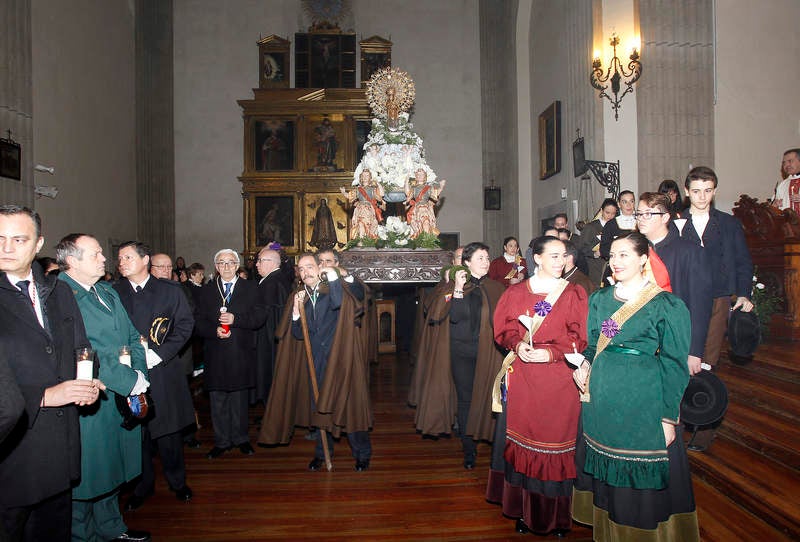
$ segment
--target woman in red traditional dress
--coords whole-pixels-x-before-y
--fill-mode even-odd
[[[504,251],[503,256],[494,259],[491,263],[488,274],[490,278],[502,283],[506,287],[524,281],[527,276],[527,270],[525,260],[520,254],[518,241],[515,237],[511,236],[504,239],[503,245]]]
[[[571,526],[571,496],[575,476],[575,446],[580,410],[579,393],[572,379],[573,368],[566,362],[565,353],[579,352],[586,346],[587,296],[584,289],[560,278],[564,267],[565,244],[557,238],[546,236],[535,240],[532,249],[536,269],[530,279],[509,287],[499,301],[494,316],[495,341],[510,351],[501,371],[505,379],[502,391],[502,411],[498,417],[491,469],[487,489],[487,501],[502,504],[504,515],[517,519],[516,531],[563,535]],[[526,332],[529,325],[533,336]]]

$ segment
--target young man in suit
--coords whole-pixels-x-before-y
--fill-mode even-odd
[[[180,284],[169,280],[163,280],[151,275],[151,251],[149,246],[137,241],[129,241],[120,245],[118,256],[119,270],[123,278],[113,285],[137,331],[147,340],[146,356],[152,396],[155,406],[155,416],[144,424],[142,446],[142,477],[126,505],[126,511],[137,510],[154,491],[155,479],[152,452],[152,441],[156,442],[162,462],[164,474],[170,488],[179,500],[188,502],[194,493],[186,484],[186,479],[182,431],[195,423],[193,404],[179,354],[192,335],[194,320],[189,304]],[[168,257],[166,262],[158,261],[159,270],[170,276],[173,267]]]
[[[704,361],[714,368],[718,363],[726,333],[729,313],[734,310],[751,311],[754,305],[751,301],[753,268],[750,253],[745,241],[743,226],[737,218],[714,207],[713,202],[718,183],[717,176],[711,168],[702,166],[691,169],[685,180],[685,189],[690,202],[687,217],[687,221],[681,232],[682,237],[703,248],[711,267],[713,280],[713,304],[705,346]],[[703,452],[711,443],[715,428],[699,430],[688,449]]]
[[[249,441],[248,420],[249,392],[255,385],[256,347],[256,331],[265,323],[265,308],[258,294],[258,285],[253,281],[239,279],[236,274],[240,264],[239,254],[231,249],[222,249],[215,254],[214,259],[217,275],[215,279],[204,286],[199,296],[195,310],[196,330],[199,336],[204,337],[205,365],[205,387],[209,392],[212,422],[214,431],[214,445],[206,456],[210,459],[216,459],[229,449],[237,447],[242,454],[251,455],[255,453]]]

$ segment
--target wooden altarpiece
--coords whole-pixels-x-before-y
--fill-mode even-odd
[[[327,204],[332,216],[336,235],[336,248],[341,249],[348,241],[349,210],[339,188],[349,188],[370,128],[370,113],[363,89],[287,89],[254,89],[254,99],[237,101],[243,112],[244,144],[244,168],[239,180],[242,184],[245,253],[248,257],[270,242],[277,241],[292,255],[317,249],[311,245],[314,223],[320,205]]]

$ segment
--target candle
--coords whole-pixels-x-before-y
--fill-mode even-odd
[[[130,348],[128,345],[124,345],[119,348],[119,363],[127,366],[132,367],[131,361],[131,357]]]
[[[92,380],[94,367],[94,351],[90,348],[79,348],[75,350],[77,367],[76,374],[76,379],[81,380]]]

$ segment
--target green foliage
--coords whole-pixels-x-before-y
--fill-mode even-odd
[[[751,298],[761,327],[762,335],[765,337],[769,335],[769,326],[772,316],[782,308],[782,301],[775,292],[773,288],[766,285],[757,279],[758,269],[754,267],[753,285]]]
[[[441,245],[438,236],[432,233],[425,232],[421,232],[414,240],[415,248],[432,249],[437,249],[441,247]]]

